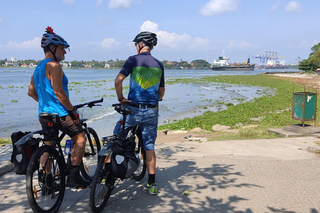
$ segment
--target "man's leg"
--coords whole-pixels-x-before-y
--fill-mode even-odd
[[[149,175],[155,176],[156,169],[156,155],[154,150],[150,151],[146,151],[146,160],[148,172],[149,176],[151,176]],[[148,184],[150,185],[154,183],[155,183],[155,177],[154,178],[150,177],[152,178],[149,177]]]
[[[154,149],[154,145],[157,135],[158,113],[158,109],[149,109],[146,113],[144,118],[144,122],[142,126],[141,125],[142,137],[143,141],[146,152],[146,160],[148,172],[149,177],[147,183],[145,184],[147,189],[149,193],[154,195],[159,193],[156,184],[155,178],[156,172],[156,155]]]
[[[86,138],[84,133],[82,132],[71,138],[74,143],[71,154],[71,167],[69,171],[68,181],[68,185],[74,187],[84,187],[84,188],[90,185],[90,181],[83,179],[83,178],[80,174],[79,167],[80,169],[80,164],[85,151]]]
[[[74,143],[73,148],[71,154],[71,165],[74,166],[79,166],[81,162],[81,160],[83,156],[85,151],[86,139],[86,138],[83,132],[71,138]]]

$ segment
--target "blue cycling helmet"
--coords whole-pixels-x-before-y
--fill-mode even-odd
[[[46,34],[43,34],[43,36],[41,42],[41,47],[43,48],[47,46],[52,43],[53,44],[58,45],[60,44],[65,45],[65,48],[69,48],[70,46],[62,37],[54,33],[52,28],[48,26],[46,29]]]

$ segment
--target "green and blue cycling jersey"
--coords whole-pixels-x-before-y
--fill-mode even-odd
[[[159,100],[159,87],[164,87],[164,71],[163,64],[149,53],[147,52],[142,52],[142,53],[132,56],[128,58],[120,71],[120,73],[126,76],[130,75],[130,85],[129,89],[128,100],[131,100],[133,104],[157,104]]]

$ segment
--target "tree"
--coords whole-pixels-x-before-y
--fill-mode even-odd
[[[192,65],[192,69],[206,69],[210,68],[211,65],[205,60],[197,59],[198,60],[193,60],[190,64]]]
[[[311,52],[308,59],[306,59],[300,62],[298,68],[303,71],[306,72],[312,72],[319,68],[320,66],[320,43],[316,45],[315,45],[311,48]]]
[[[298,66],[298,69],[303,71],[306,72],[312,72],[314,69],[314,67],[312,63],[310,63],[308,59],[304,59],[306,60],[301,61]]]
[[[316,51],[309,57],[309,62],[313,64],[315,68],[316,68],[320,67],[320,48],[318,47]]]

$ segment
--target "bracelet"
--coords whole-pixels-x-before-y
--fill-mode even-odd
[[[123,100],[125,98],[123,97],[120,99],[118,99],[119,102]]]

